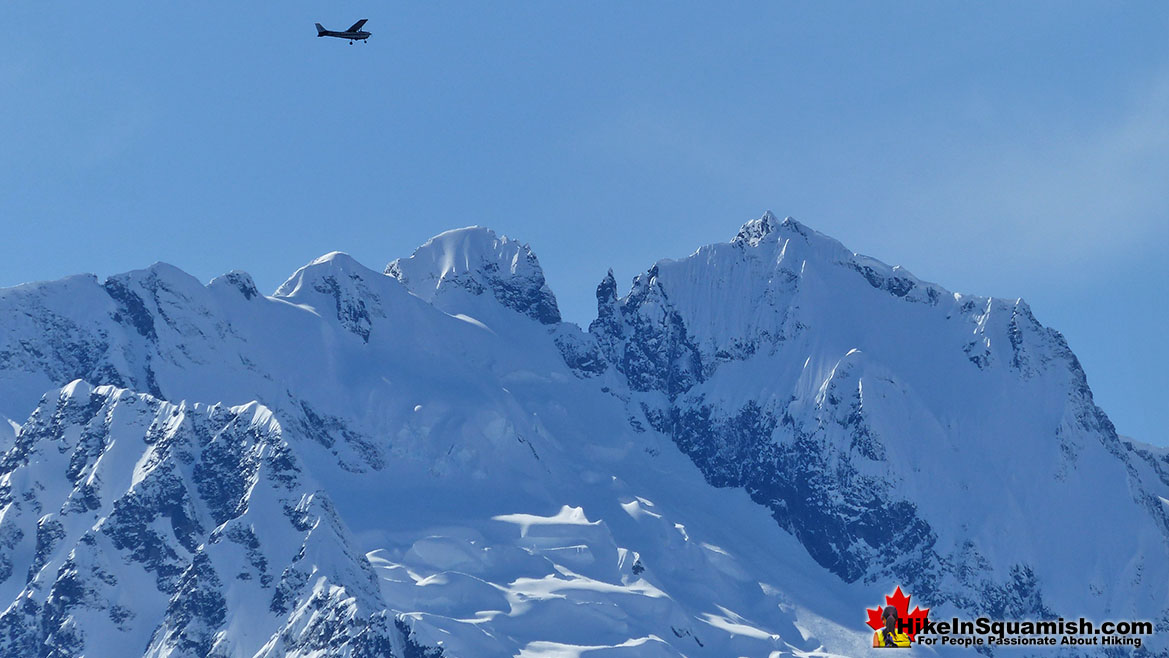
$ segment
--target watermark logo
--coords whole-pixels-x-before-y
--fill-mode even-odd
[[[1112,648],[1125,647],[1141,649],[1146,639],[1154,634],[1155,624],[1148,620],[1112,620],[1097,622],[1081,617],[1077,619],[994,619],[984,616],[963,619],[956,616],[943,620],[929,619],[930,609],[917,606],[910,610],[910,597],[898,586],[893,594],[885,596],[885,605],[867,609],[867,626],[873,630],[873,648],[907,648],[915,644],[926,646],[943,645],[981,650],[993,646],[1059,646]]]
[[[881,648],[906,648],[911,646],[921,629],[927,625],[929,608],[922,609],[916,605],[911,613],[909,607],[911,596],[905,594],[898,585],[893,595],[885,595],[885,605],[866,610],[868,616],[867,625],[874,630],[873,646]]]

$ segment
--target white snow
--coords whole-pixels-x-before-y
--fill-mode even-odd
[[[224,282],[206,287],[166,265],[129,273],[122,279],[150,311],[155,340],[112,317],[125,312],[92,276],[0,291],[0,347],[23,358],[0,371],[0,420],[27,419],[45,392],[75,401],[112,390],[53,379],[70,364],[39,362],[20,348],[21,341],[45,342],[48,329],[144,389],[149,373],[168,402],[157,416],[145,413],[141,389],[115,395],[109,445],[84,480],[100,484],[102,505],[142,484],[159,456],[143,439],[150,428],[171,436],[219,404],[247,426],[281,433],[305,470],[299,509],[336,508],[337,527],[318,521],[305,538],[285,529],[276,486],[254,481],[246,523],[265,539],[260,550],[270,563],[284,565],[305,546],[322,596],[347,572],[340,545],[367,557],[378,580],[356,599],[377,601],[412,626],[418,641],[445,649],[449,658],[492,656],[548,657],[862,655],[871,639],[863,614],[897,583],[841,582],[740,488],[715,488],[668,437],[628,422],[663,404],[661,393],[632,391],[612,370],[589,380],[566,367],[547,326],[449,283],[464,276],[484,284],[484,268],[542,286],[542,274],[526,246],[474,227],[441,234],[380,274],[335,251],[299,269],[272,297],[246,298]],[[1164,533],[1132,499],[1127,465],[1081,421],[1085,408],[1069,396],[1077,381],[1045,330],[1024,322],[1023,303],[957,295],[865,256],[805,227],[768,216],[745,226],[742,241],[702,248],[688,258],[661,262],[635,285],[668,293],[647,303],[645,313],[677,312],[702,354],[733,353],[679,401],[700,399],[729,414],[749,399],[803,421],[825,417],[831,396],[856,395],[887,456],[882,462],[860,457],[843,429],[822,436],[867,475],[883,478],[927,520],[946,556],[971,541],[997,578],[1019,562],[1033,566],[1051,608],[1096,618],[1155,617],[1166,608],[1169,565]],[[286,651],[268,607],[273,593],[235,575],[252,568],[243,547],[220,541],[216,561],[236,612],[224,633],[245,654]],[[6,476],[14,491],[39,490],[45,513],[66,521],[66,538],[39,573],[50,581],[93,521],[58,513],[72,491],[65,448],[80,439],[80,426],[62,435],[62,446],[43,446],[36,468]],[[148,575],[127,568],[114,595],[140,617],[125,636],[144,646],[167,603]],[[0,508],[0,528],[19,522],[26,538],[10,555],[16,565],[31,565],[37,520]],[[914,284],[903,298],[872,286],[857,267]],[[5,606],[26,586],[15,577],[0,585]],[[290,629],[306,628],[317,613],[306,608],[293,614]],[[1014,319],[1026,351],[1016,356],[1007,331]],[[307,407],[325,428],[317,436],[306,430]],[[1084,518],[1109,518],[1107,534],[1085,526]],[[969,344],[992,365],[980,370],[965,351]],[[93,630],[103,618],[94,612],[77,623]],[[103,544],[92,559],[117,553]]]

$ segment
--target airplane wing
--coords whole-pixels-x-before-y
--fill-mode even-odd
[[[368,19],[362,19],[356,22],[356,23],[346,30],[346,32],[355,32],[360,31]]]

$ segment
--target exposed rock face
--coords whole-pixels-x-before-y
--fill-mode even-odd
[[[630,292],[620,298],[611,272],[598,287],[598,318],[588,328],[605,357],[631,389],[631,415],[672,438],[714,486],[743,488],[797,538],[819,563],[846,581],[898,579],[927,600],[948,601],[969,609],[1002,609],[1033,618],[1050,612],[1041,595],[1042,582],[1032,567],[1051,558],[1044,550],[1026,555],[1008,548],[1014,539],[971,538],[967,525],[945,513],[975,502],[992,510],[1017,508],[1021,500],[1012,482],[1040,476],[1062,484],[1028,502],[1044,509],[1076,499],[1098,510],[1091,492],[1066,487],[1085,472],[1087,453],[1119,478],[1110,494],[1118,505],[1140,504],[1162,525],[1166,506],[1153,503],[1150,478],[1133,475],[1134,458],[1157,470],[1159,461],[1122,449],[1111,424],[1094,403],[1081,367],[1059,333],[1041,326],[1024,302],[961,296],[851,251],[791,219],[779,221],[771,213],[745,224],[730,243],[704,247],[686,259],[661,261],[634,279]],[[953,498],[953,506],[922,505],[939,496],[928,483],[968,470],[961,463],[980,463],[991,472],[958,476],[963,494]],[[982,552],[1017,555],[995,567]],[[1052,540],[1051,551],[1075,545]],[[1048,470],[1036,476],[1036,463]]]
[[[564,322],[529,247],[477,227],[444,233],[378,273],[337,252],[306,264],[269,298],[242,272],[230,272],[205,286],[167,264],[98,280],[87,275],[0,292],[0,654],[195,656],[399,656],[573,655],[595,650],[637,656],[856,654],[871,637],[855,620],[896,584],[939,613],[1038,618],[1064,615],[1169,620],[1169,460],[1164,451],[1120,438],[1093,400],[1084,371],[1060,334],[1041,325],[1024,302],[960,295],[859,254],[803,225],[769,215],[745,224],[731,241],[653,265],[622,295],[611,273],[597,287],[598,316],[586,331]],[[1106,517],[1110,532],[1100,533],[1083,519]]]
[[[471,227],[444,232],[418,248],[409,258],[395,260],[387,265],[385,274],[398,280],[412,292],[443,310],[458,312],[463,308],[460,302],[467,297],[488,296],[503,306],[532,318],[543,324],[557,324],[561,319],[554,295],[546,285],[543,272],[535,255],[528,246],[480,227]]]
[[[0,493],[6,506],[0,529],[6,541],[7,575],[0,584],[6,600],[17,601],[0,616],[0,654],[33,656],[114,655],[126,647],[143,647],[144,655],[212,656],[251,655],[272,643],[271,655],[297,655],[327,648],[332,655],[389,656],[400,634],[383,620],[385,606],[366,558],[352,549],[343,525],[323,492],[308,478],[270,411],[256,404],[233,408],[169,403],[108,386],[93,388],[79,380],[43,400],[0,465]],[[259,629],[285,627],[273,637],[225,632],[245,619]],[[302,621],[309,610],[329,610]]]

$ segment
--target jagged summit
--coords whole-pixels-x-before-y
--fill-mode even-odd
[[[450,313],[463,313],[470,310],[467,306],[468,299],[488,294],[506,307],[546,324],[554,324],[560,322],[560,315],[553,292],[547,287],[543,272],[535,255],[528,246],[486,228],[474,226],[444,232],[427,241],[408,258],[399,258],[386,265],[385,274],[396,279],[421,298]]]
[[[768,209],[760,218],[746,221],[732,240],[733,243],[741,243],[753,246],[757,246],[763,240],[772,235],[778,227],[777,217]],[[789,216],[785,221],[795,222]]]
[[[784,238],[799,237],[808,242],[823,245],[829,250],[834,252],[845,251],[849,253],[839,241],[809,227],[790,216],[781,220],[769,209],[761,217],[747,221],[740,228],[730,243],[754,247],[766,242],[775,243]]]
[[[744,223],[730,243],[741,248],[760,248],[766,245],[775,245],[776,253],[764,250],[765,257],[809,260],[840,265],[864,276],[873,287],[886,289],[897,296],[903,296],[916,289],[915,295],[924,295],[934,298],[950,297],[955,294],[937,284],[921,279],[900,265],[891,266],[877,258],[852,251],[837,239],[815,230],[789,216],[781,221],[770,211],[766,211],[762,217]],[[984,301],[981,297],[963,296]],[[795,243],[790,242],[795,237]]]
[[[1120,437],[1092,398],[1080,366],[1058,332],[1041,325],[1023,302],[956,295],[863,255],[793,220],[768,213],[743,225],[733,240],[652,265],[622,297],[610,271],[597,289],[598,317],[586,333],[560,316],[530,248],[480,227],[445,232],[379,273],[336,251],[303,266],[271,297],[259,295],[247,273],[230,271],[205,286],[165,264],[100,280],[88,275],[0,292],[0,655],[78,655],[265,656],[431,657],[593,655],[681,656],[864,655],[872,639],[860,613],[899,585],[939,617],[1155,619],[1148,655],[1166,655],[1165,624],[1169,624],[1169,457]]]
[[[635,278],[627,295],[619,296],[611,272],[598,286],[598,319],[589,327],[611,363],[620,364],[633,356],[613,352],[628,348],[627,339],[664,319],[671,328],[662,340],[675,346],[676,352],[638,355],[638,361],[659,362],[651,379],[660,380],[668,369],[675,374],[668,380],[675,393],[705,378],[723,361],[745,359],[760,349],[773,350],[803,332],[809,320],[801,319],[813,306],[836,307],[825,323],[856,315],[866,315],[874,322],[871,309],[858,313],[856,306],[864,299],[883,307],[892,303],[894,316],[901,301],[935,307],[954,304],[958,298],[940,286],[921,280],[905,270],[853,252],[837,240],[812,229],[790,217],[781,221],[770,211],[743,224],[731,242],[706,245],[684,259],[663,259]],[[987,300],[975,297],[964,301],[985,306]],[[649,380],[634,377],[640,385],[650,386]],[[832,327],[833,335],[842,328]]]

